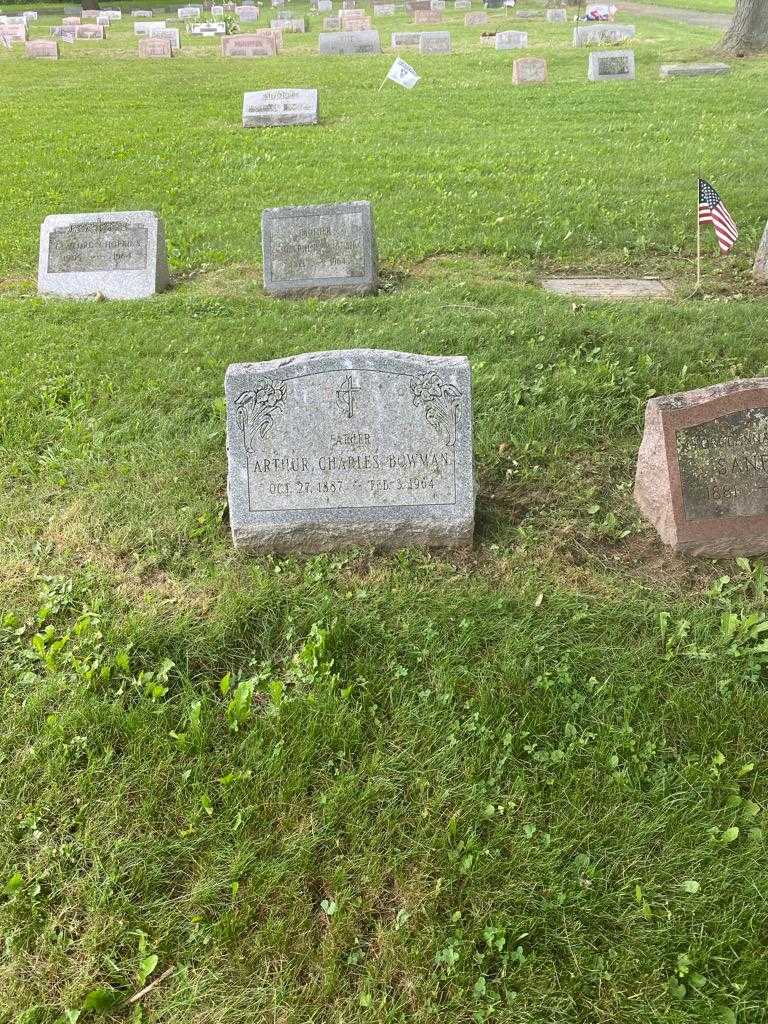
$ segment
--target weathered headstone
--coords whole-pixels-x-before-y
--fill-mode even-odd
[[[81,17],[83,21],[89,20],[95,22],[100,12],[96,10],[83,10]]]
[[[548,22],[555,23],[562,23],[567,21],[567,13],[566,9],[558,8],[553,9],[548,9],[546,12],[546,18]]]
[[[664,64],[660,66],[660,77],[664,78],[673,77],[684,77],[707,76],[725,75],[730,73],[730,65],[723,63],[700,63],[670,64]]]
[[[421,32],[419,45],[420,55],[442,55],[451,53],[451,34],[447,31],[441,31],[437,32]]]
[[[197,6],[186,6],[178,9],[177,11],[177,15],[180,20],[191,20],[200,17],[202,13],[202,9]]]
[[[288,33],[305,33],[306,29],[305,21],[302,17],[297,19],[286,19],[272,20],[270,24],[273,30],[282,31]]]
[[[163,226],[156,214],[150,211],[136,211],[48,216],[41,226],[38,274],[38,293],[76,298],[99,294],[108,299],[144,298],[165,289],[169,282]]]
[[[644,433],[638,459],[634,496],[644,517],[655,526],[662,540],[676,550],[692,555],[715,557],[758,555],[768,550],[768,378],[753,378],[651,399],[646,406]]]
[[[150,30],[147,38],[163,40],[168,42],[171,47],[172,54],[177,54],[181,48],[180,33],[178,28],[158,28]]]
[[[395,32],[391,34],[391,48],[395,50],[414,47],[419,47],[421,32]]]
[[[135,10],[130,14],[134,18],[147,18],[151,19],[154,15],[152,10]]]
[[[467,10],[471,9],[472,4],[472,0],[454,0],[454,10]]]
[[[189,30],[192,35],[207,37],[220,36],[225,36],[227,33],[227,27],[225,22],[200,22],[196,23],[189,23]]]
[[[326,32],[335,32],[340,30],[340,17],[337,15],[330,15],[332,16],[325,17],[323,23],[323,30]]]
[[[414,24],[438,24],[442,23],[443,17],[442,11],[429,9],[431,10],[415,10],[413,13],[413,20]]]
[[[222,38],[222,56],[229,57],[251,58],[276,56],[278,52],[277,34],[268,29],[268,32],[246,33]]]
[[[578,47],[619,43],[635,36],[635,25],[603,24],[598,24],[578,26],[573,29],[573,46]]]
[[[96,19],[96,25],[101,26],[105,28],[109,28],[111,24],[110,18],[105,14],[99,14]]]
[[[495,44],[496,32],[482,32],[480,38],[480,42],[482,47],[495,48]]]
[[[466,546],[473,544],[475,498],[472,439],[471,371],[466,357],[434,357],[382,350],[355,349],[314,353],[266,362],[229,365],[225,379],[227,414],[228,505],[234,546],[259,551],[308,553],[345,547]]]
[[[531,20],[540,18],[543,12],[534,10],[517,10],[515,13],[516,18],[524,20]]]
[[[527,48],[528,44],[528,34],[524,32],[510,31],[502,31],[495,34],[495,48],[498,50],[505,50],[521,48]]]
[[[38,39],[26,43],[25,48],[25,55],[29,58],[48,59],[55,60],[59,59],[59,50],[58,43],[54,40],[42,40]]]
[[[37,21],[39,16],[37,11],[24,11],[23,16],[29,21]]]
[[[165,20],[161,21],[135,21],[133,25],[134,33],[136,35],[150,35],[153,29],[163,29],[167,28]]]
[[[28,31],[26,23],[20,24],[6,24],[0,25],[0,33],[6,41],[12,43],[17,42],[26,43],[28,39]]]
[[[74,43],[76,39],[77,26],[54,26],[49,29],[49,36],[59,39],[69,43]]]
[[[316,124],[318,119],[318,92],[313,89],[272,89],[272,90],[248,92],[244,94],[242,121],[243,127],[268,127]]]
[[[482,26],[488,24],[489,20],[487,13],[483,12],[478,12],[466,13],[464,20],[465,27],[473,27]]]
[[[81,18],[78,16],[67,16],[62,18],[62,26],[67,27],[71,27],[76,26],[81,24]]]
[[[381,45],[378,30],[369,31],[329,33],[319,33],[319,53],[323,55],[342,55],[377,54],[381,52]]]
[[[546,83],[547,79],[547,64],[546,60],[539,58],[523,58],[513,61],[513,84],[517,85],[540,84]]]
[[[635,80],[635,66],[634,51],[594,51],[589,54],[588,71],[588,80],[596,81]]]
[[[758,248],[753,266],[753,277],[756,282],[760,284],[764,284],[768,283],[768,223],[766,223]]]
[[[225,11],[223,5],[211,5],[211,16],[215,18],[223,18]]]
[[[396,13],[396,8],[394,4],[373,4],[373,11],[374,17],[392,16]]]
[[[169,58],[173,56],[173,50],[170,40],[161,37],[153,36],[144,36],[139,38],[138,45],[139,58]]]
[[[556,295],[601,301],[667,300],[673,297],[674,292],[667,282],[658,278],[601,278],[591,277],[561,278],[543,278],[542,283],[544,289]]]
[[[318,0],[317,6],[317,10],[318,14],[329,14],[333,11],[333,6],[331,0]]]
[[[312,206],[272,208],[262,213],[262,243],[264,266],[264,287],[268,293],[279,297],[306,296],[360,295],[374,293],[378,287],[377,257],[371,204],[366,201]]]
[[[251,22],[259,20],[260,9],[255,6],[242,6],[237,8],[236,12],[241,22]]]
[[[122,11],[118,9],[105,9],[101,11],[105,15],[109,17],[110,21],[117,21],[122,20]]]
[[[446,0],[431,0],[431,9],[438,11],[444,11],[446,8]]]
[[[104,26],[90,25],[81,25],[75,27],[75,35],[76,39],[93,40],[104,40],[107,36],[106,30]]]

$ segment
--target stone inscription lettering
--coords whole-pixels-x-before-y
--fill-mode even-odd
[[[677,431],[676,442],[685,517],[690,521],[718,518],[768,515],[768,409],[748,409]]]
[[[106,221],[94,223],[75,224],[53,230],[50,235],[48,258],[48,273],[92,272],[122,270],[143,270],[147,268],[148,250],[148,232],[146,226],[117,221]]]
[[[261,376],[236,398],[238,437],[246,459],[249,511],[298,511],[319,508],[373,508],[451,505],[456,502],[455,442],[461,395],[459,389],[432,370],[411,375],[361,368],[317,372],[300,378]],[[301,421],[307,410],[323,409],[322,426],[316,433],[306,430]],[[387,418],[381,418],[382,406],[387,408]]]
[[[598,72],[601,76],[624,75],[629,73],[629,63],[625,56],[610,56],[608,57],[601,57],[598,61]]]
[[[272,260],[273,276],[277,278],[316,278],[363,277],[365,273],[365,256],[360,228],[360,218],[358,214],[352,212],[343,214],[319,215],[274,222],[272,238]]]

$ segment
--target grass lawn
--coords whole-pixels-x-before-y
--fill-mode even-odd
[[[642,0],[642,2],[655,6],[679,8],[710,13],[734,14],[735,6],[735,0]],[[619,16],[621,18],[621,7],[619,2]]]
[[[730,78],[658,81],[660,61],[702,58],[719,34],[638,17],[636,83],[586,84],[587,52],[570,48],[570,27],[528,22],[532,53],[549,59],[547,88],[512,89],[511,54],[487,50],[451,9],[452,57],[404,55],[424,77],[413,93],[380,84],[393,57],[318,58],[315,34],[289,37],[279,60],[222,61],[215,42],[186,38],[176,60],[139,62],[128,20],[101,43],[64,44],[58,65],[0,50],[4,134],[0,158],[0,867],[0,1023],[5,1024],[364,1024],[650,1024],[758,1024],[768,1019],[765,811],[768,794],[767,594],[760,562],[690,562],[665,550],[634,510],[630,486],[648,396],[768,372],[765,301],[748,280],[752,256],[768,212],[763,170],[766,61],[734,62]],[[471,554],[350,552],[301,560],[235,555],[226,529],[223,376],[228,363],[347,346],[467,355],[473,369],[479,528]],[[47,213],[153,208],[165,220],[176,288],[148,302],[76,303],[35,298],[38,226]],[[328,302],[267,300],[260,287],[260,212],[267,205],[372,199],[385,285],[379,297]],[[679,294],[671,303],[573,304],[537,288],[542,271],[602,271],[670,276]],[[706,301],[691,301],[697,173],[719,187],[743,234],[735,255],[720,260],[706,235]],[[273,86],[318,86],[320,126],[262,131],[239,128],[242,91]],[[383,39],[408,22],[379,18]]]

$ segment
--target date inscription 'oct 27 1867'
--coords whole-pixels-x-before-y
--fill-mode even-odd
[[[690,521],[717,518],[763,516],[768,514],[768,409],[754,408],[740,411],[677,431],[676,442],[685,519]]]
[[[361,368],[326,371],[293,379],[273,375],[261,377],[236,398],[237,423],[246,461],[249,512],[332,508],[336,509],[450,505],[456,501],[455,439],[460,407],[458,388],[431,370],[414,376]]]
[[[145,225],[121,221],[93,221],[56,228],[50,232],[48,254],[48,273],[83,273],[120,270],[133,271],[146,269],[148,257],[148,231]]]

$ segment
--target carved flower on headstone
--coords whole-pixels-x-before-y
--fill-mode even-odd
[[[454,385],[445,383],[436,371],[427,371],[411,379],[410,384],[414,407],[424,407],[426,420],[445,443],[451,446],[455,444],[455,426],[459,408],[458,403],[450,400],[460,398],[460,390]]]
[[[256,450],[256,438],[266,438],[274,423],[274,413],[282,410],[287,391],[287,381],[276,381],[270,377],[263,377],[255,389],[244,392],[236,401],[236,421],[243,435],[244,448],[250,455]]]

